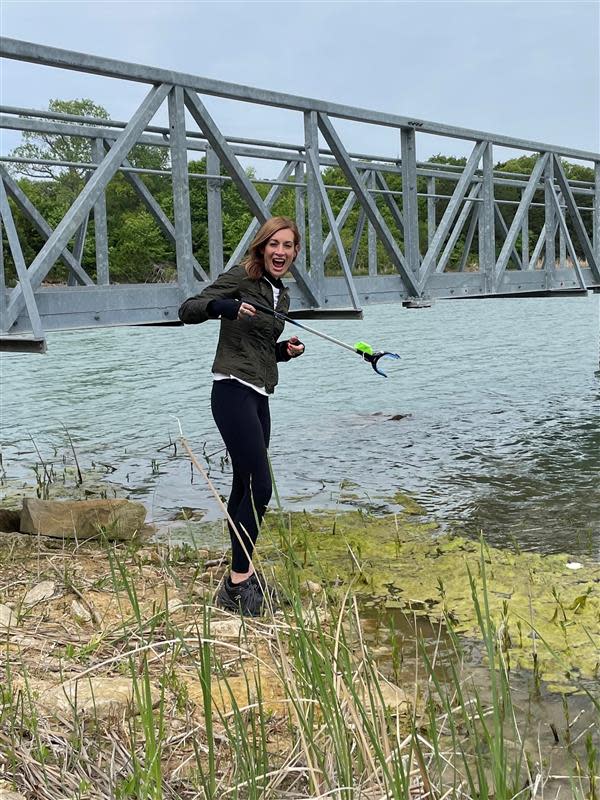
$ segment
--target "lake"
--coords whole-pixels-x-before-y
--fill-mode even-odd
[[[440,301],[428,309],[404,309],[398,305],[367,306],[363,321],[307,321],[310,325],[351,344],[360,340],[401,355],[401,361],[382,360],[388,379],[380,377],[356,355],[302,331],[307,353],[301,358],[280,366],[280,383],[271,402],[273,425],[271,457],[281,502],[288,509],[342,508],[358,504],[377,510],[395,509],[392,498],[398,491],[412,493],[442,526],[475,535],[482,531],[492,543],[548,552],[563,551],[597,556],[600,551],[600,380],[598,376],[599,296]],[[219,517],[218,506],[199,476],[191,474],[189,460],[177,442],[180,425],[195,455],[208,458],[211,476],[222,495],[228,492],[229,466],[210,413],[211,366],[219,324],[213,322],[182,328],[137,327],[73,331],[49,334],[47,355],[2,354],[2,450],[5,475],[35,481],[32,465],[39,460],[36,447],[45,460],[73,463],[66,428],[82,465],[101,462],[115,469],[106,477],[144,501],[154,521],[170,520],[183,506],[203,510],[209,520]],[[299,332],[288,324],[285,336]]]

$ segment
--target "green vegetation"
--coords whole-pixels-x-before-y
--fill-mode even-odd
[[[106,192],[111,280],[115,282],[159,282],[171,280],[175,274],[175,251],[122,172],[110,182]],[[56,226],[83,187],[89,173],[83,166],[61,167],[45,164],[30,165],[15,163],[11,168],[23,190],[52,227]],[[83,164],[93,161],[90,141],[82,138],[25,132],[22,143],[11,154],[19,158],[67,161]],[[157,172],[138,174],[167,217],[173,221],[173,202],[170,176],[159,172],[170,169],[168,148],[137,145],[127,159],[135,167]],[[196,258],[203,265],[208,265],[207,181],[192,176],[206,173],[206,164],[203,158],[189,163],[193,247]],[[252,218],[236,187],[222,173],[223,248],[225,261],[230,257]],[[26,263],[30,263],[42,246],[44,239],[11,201]],[[108,111],[89,100],[51,100],[49,106],[50,111],[108,119]],[[347,181],[339,168],[329,167],[322,172],[334,214],[339,213],[348,195],[343,188]],[[391,201],[379,193],[374,195],[379,210],[402,246],[403,236],[394,212],[402,208],[401,195],[396,193]],[[497,186],[496,199],[513,203],[499,205],[505,224],[510,225],[522,190],[509,186]],[[423,253],[427,246],[427,178],[418,177],[420,248]],[[95,275],[94,220],[91,214],[81,261],[91,276]],[[531,173],[537,155],[517,158],[495,165],[500,172]],[[361,211],[355,205],[340,235],[347,253],[351,250]],[[529,249],[530,255],[544,223],[543,207],[531,207],[529,217],[530,226]],[[295,217],[294,190],[286,187],[273,208],[273,213]],[[363,230],[354,267],[355,274],[365,274],[368,270],[367,233]],[[450,257],[448,269],[456,269],[463,259],[468,225],[463,230]],[[573,180],[593,180],[593,169],[565,162],[566,175]],[[377,242],[378,270],[383,273],[395,271],[383,246]],[[447,196],[452,193],[456,182],[438,176],[435,185],[435,194]],[[466,159],[439,155],[428,160],[433,164],[463,167]],[[477,235],[476,231],[465,258],[467,268],[477,263]],[[342,274],[334,247],[326,262],[327,274]],[[402,193],[402,176],[389,173],[386,180],[391,192]],[[57,263],[48,279],[59,283],[66,280],[66,268]],[[5,246],[7,278],[10,285],[16,280],[9,249]],[[448,202],[442,198],[436,200],[436,218],[439,223]],[[592,208],[592,196],[578,196],[579,206]],[[257,190],[264,198],[271,186],[258,180]],[[583,212],[583,219],[591,237],[591,214]],[[533,202],[543,202],[543,192],[537,192]],[[323,217],[324,235],[329,230]],[[502,246],[500,234],[496,245]]]

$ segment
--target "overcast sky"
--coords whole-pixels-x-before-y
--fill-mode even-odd
[[[448,2],[349,2],[203,2],[62,1],[0,0],[1,29],[4,36],[161,67],[217,79],[596,152],[600,150],[600,1]],[[104,106],[114,119],[128,119],[147,90],[141,85],[2,60],[2,104],[46,109],[49,99],[89,97]],[[205,101],[224,134],[301,142],[302,115],[210,99]],[[396,131],[352,124],[336,123],[349,149],[398,156],[399,138]],[[473,145],[453,140],[418,136],[418,157],[423,159],[438,152],[464,156]],[[17,145],[18,137],[4,133],[2,151]],[[509,155],[498,149],[495,161]]]

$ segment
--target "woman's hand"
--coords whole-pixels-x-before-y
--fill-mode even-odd
[[[250,304],[243,301],[240,305],[237,316],[238,320],[246,319],[246,320],[250,319],[255,316],[256,316],[257,312],[255,308]]]
[[[303,343],[295,335],[288,340],[287,345],[287,352],[290,358],[296,358],[304,353],[305,347]]]

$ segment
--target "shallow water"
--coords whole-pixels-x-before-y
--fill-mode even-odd
[[[598,377],[599,297],[438,302],[431,309],[407,310],[391,305],[366,308],[363,321],[319,321],[311,324],[344,341],[368,340],[375,348],[398,351],[402,360],[383,362],[390,377],[382,379],[357,357],[307,333],[301,335],[308,349],[302,358],[280,366],[280,384],[271,403],[274,432],[270,454],[282,503],[289,508],[320,508],[340,505],[343,498],[385,508],[396,491],[411,491],[442,524],[456,526],[474,534],[482,529],[491,543],[518,545],[524,549],[585,553],[597,558],[600,551],[600,381]],[[69,431],[81,463],[102,462],[117,468],[108,477],[144,500],[154,520],[169,519],[183,506],[205,510],[209,519],[218,517],[218,506],[199,476],[192,476],[188,459],[176,442],[180,425],[195,454],[209,456],[211,475],[220,493],[227,494],[230,471],[208,407],[217,324],[179,328],[127,328],[51,333],[47,355],[1,355],[3,467],[8,477],[25,476],[33,482],[37,447],[45,460],[73,460],[64,427]]]

